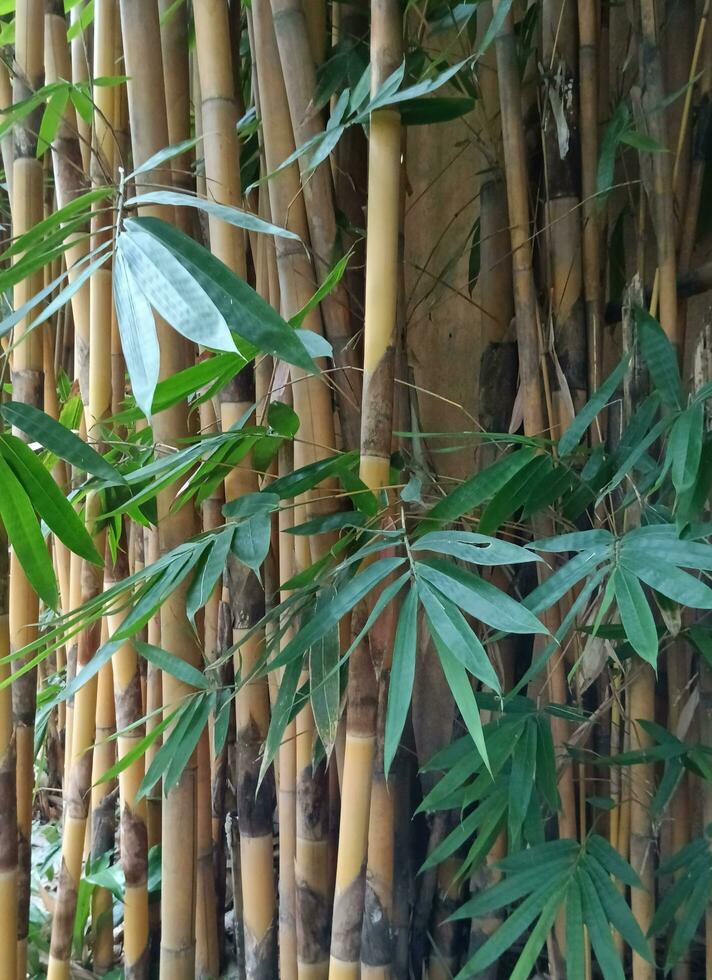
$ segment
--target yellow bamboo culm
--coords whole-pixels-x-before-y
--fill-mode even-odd
[[[193,980],[195,964],[195,912],[197,861],[196,791],[197,757],[194,752],[175,787],[166,793],[162,810],[162,886],[160,980]],[[127,85],[133,161],[138,166],[169,144],[159,16],[157,0],[120,0],[121,24]],[[161,644],[164,649],[197,669],[202,666],[202,657],[197,637],[186,615],[185,600],[188,583],[174,592],[161,608]],[[171,511],[175,496],[175,486],[159,492],[157,504],[159,552],[164,553],[186,541],[195,532],[195,514],[190,506]],[[156,322],[161,355],[160,378],[170,377],[194,363],[194,347],[169,328],[158,316]],[[180,403],[153,416],[152,425],[155,442],[174,447],[189,434],[187,406]],[[168,713],[184,703],[194,690],[171,675],[163,674],[163,708]],[[137,192],[165,181],[165,173],[145,172],[137,184]],[[159,207],[148,206],[141,209],[141,213],[170,219],[170,213]]]
[[[347,693],[347,723],[329,977],[333,980],[361,977],[376,979],[389,976],[393,861],[393,809],[383,772],[382,753],[374,772],[376,737],[375,694],[383,721],[390,663],[381,663],[381,683],[377,686],[369,647],[363,643],[351,657]],[[389,107],[372,113],[370,124],[363,395],[360,477],[374,491],[389,484],[398,272],[398,240],[401,173],[401,128],[399,112]],[[393,0],[373,0],[371,7],[371,84],[374,94],[400,63],[402,44],[401,6]],[[360,884],[368,860],[368,878]],[[361,928],[365,902],[365,917],[362,941]]]
[[[13,698],[17,780],[18,882],[17,977],[25,980],[27,960],[27,941],[30,895],[32,805],[34,790],[34,734],[36,670],[32,670],[14,682]],[[42,110],[40,105],[37,110],[17,123],[14,129],[12,220],[14,235],[22,235],[43,218],[43,167],[36,155],[37,137]],[[42,84],[44,48],[44,0],[18,0],[15,12],[15,59],[13,83],[13,102],[23,101]],[[40,331],[26,332],[31,320],[31,314],[15,326],[12,359],[12,387],[13,399],[43,408],[43,355]],[[10,559],[10,599],[9,622],[11,652],[16,651],[36,639],[39,614],[39,603],[13,550]],[[43,287],[43,274],[41,269],[22,280],[14,289],[13,302],[17,310]]]

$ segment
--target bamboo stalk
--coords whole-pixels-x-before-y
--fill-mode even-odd
[[[11,673],[11,664],[4,662],[10,651],[9,594],[10,588],[8,543],[5,530],[0,522],[0,683],[5,684],[0,691],[0,974],[12,980],[17,974],[18,878],[18,858],[15,739],[13,730],[12,697],[11,687],[6,683]]]
[[[183,772],[177,785],[167,793],[163,808],[162,833],[163,839],[161,933],[161,977],[165,980],[189,980],[193,977],[195,952],[196,818],[196,758],[194,753]],[[158,8],[154,0],[121,0],[120,5],[132,140],[134,164],[139,165],[168,144],[168,128],[166,116]],[[198,669],[203,663],[197,641],[185,612],[185,584],[178,588],[163,605],[161,611],[161,646]],[[190,506],[171,513],[175,489],[169,488],[158,495],[158,530],[160,551],[164,553],[190,537],[194,530],[194,517]],[[193,362],[192,347],[176,335],[158,317],[157,325],[161,355],[161,378],[169,377]],[[186,404],[179,404],[153,417],[153,436],[159,444],[174,445],[189,434]],[[188,686],[169,675],[163,675],[163,706],[167,712],[178,706],[192,692]],[[142,175],[142,186],[154,185],[161,176],[150,172]],[[160,209],[145,208],[144,213],[161,213]]]
[[[34,788],[34,734],[36,670],[31,670],[13,683],[13,706],[17,767],[18,887],[18,931],[17,976],[24,979],[26,973],[31,861],[30,845]],[[37,136],[41,112],[41,107],[16,125],[14,130],[12,219],[14,235],[21,235],[43,218],[43,184],[42,163],[36,158]],[[16,42],[13,87],[13,102],[22,101],[42,84],[44,7],[42,0],[18,0],[15,15]],[[26,333],[31,319],[26,318],[15,327],[12,366],[13,399],[41,408],[43,393],[43,360],[41,336],[37,331]],[[10,560],[10,643],[12,653],[36,639],[39,614],[39,603],[14,552]],[[13,299],[16,309],[42,289],[42,270],[29,276],[15,287]]]
[[[383,771],[382,738],[390,668],[391,644],[383,644],[383,657],[371,663],[371,650],[364,642],[351,658],[347,690],[347,722],[340,830],[332,934],[330,978],[387,976],[392,960],[391,926],[393,863],[393,809]],[[370,123],[363,406],[361,425],[361,478],[372,490],[388,485],[392,431],[392,409],[398,273],[398,238],[401,180],[401,130],[399,113],[390,108],[373,112]],[[371,88],[374,93],[399,64],[402,45],[402,23],[399,5],[391,0],[373,0],[371,8]],[[374,666],[381,672],[378,680],[373,676]],[[363,882],[366,858],[369,866]],[[363,894],[363,909],[357,906]]]
[[[123,963],[126,980],[147,980],[149,963],[148,935],[149,929],[147,881],[148,860],[147,805],[145,798],[137,799],[138,791],[144,775],[144,758],[138,755],[119,773],[120,835],[121,842],[120,857],[125,880],[124,901],[124,932]],[[124,759],[145,735],[145,726],[139,723],[143,713],[138,658],[133,644],[126,640],[112,656],[112,665],[116,718],[118,759]],[[128,557],[126,553],[126,535],[124,531],[118,544],[116,562],[107,561],[104,586],[108,588],[128,576]],[[125,614],[119,613],[108,616],[109,633],[113,635],[121,627]]]
[[[99,858],[109,854],[112,861],[114,848],[115,802],[114,786],[111,781],[99,781],[115,762],[115,743],[111,738],[116,729],[112,667],[110,663],[102,667],[98,675],[94,747],[91,782],[91,860],[93,865]],[[113,896],[109,889],[96,886],[92,894],[92,943],[94,971],[101,976],[113,967]]]
[[[323,7],[312,0],[304,8],[299,0],[273,0],[272,5],[274,27],[284,77],[290,80],[286,90],[296,147],[302,145],[324,130],[323,119],[311,107],[316,88],[316,75],[309,34],[309,11]],[[321,305],[325,332],[334,350],[336,396],[344,446],[349,450],[359,445],[359,427],[361,383],[351,329],[350,303],[344,279],[325,298]],[[313,173],[307,172],[308,154],[300,158],[304,200],[317,280],[321,284],[326,278],[337,255],[337,229],[333,186],[329,161],[324,161]]]

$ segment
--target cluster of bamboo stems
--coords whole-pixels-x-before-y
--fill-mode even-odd
[[[477,5],[477,40],[497,35],[475,67],[476,107],[466,121],[406,131],[396,104],[372,112],[367,139],[356,127],[312,173],[306,155],[279,169],[295,149],[324,130],[327,113],[313,103],[328,42],[369,38],[372,94],[401,65],[408,36],[429,43],[424,26],[396,0],[372,0],[370,8],[318,0],[254,0],[245,10],[224,0],[193,0],[192,7],[169,0],[94,0],[93,21],[70,42],[62,0],[16,0],[14,53],[0,77],[5,104],[20,102],[46,82],[127,76],[126,83],[94,87],[91,125],[66,101],[46,168],[36,149],[43,107],[22,119],[2,146],[14,237],[87,189],[118,181],[119,168],[143,165],[166,146],[200,135],[199,145],[136,177],[136,192],[170,186],[253,212],[296,233],[302,241],[254,235],[212,216],[202,229],[190,209],[146,204],[140,214],[161,218],[208,242],[212,253],[288,319],[305,307],[345,245],[344,221],[367,223],[365,257],[307,314],[302,326],[329,339],[335,357],[318,377],[260,356],[194,414],[181,401],[152,419],[153,440],[161,453],[181,446],[189,436],[229,429],[250,413],[260,422],[272,398],[290,401],[300,421],[299,436],[262,475],[246,456],[200,506],[174,509],[175,485],[159,491],[156,528],[125,522],[117,553],[108,547],[97,494],[86,499],[85,520],[105,563],[100,569],[51,540],[63,611],[72,610],[199,532],[220,525],[222,505],[341,448],[360,450],[360,477],[370,490],[389,495],[397,430],[438,407],[465,404],[476,387],[478,422],[486,431],[522,427],[527,436],[558,435],[594,391],[620,346],[619,332],[604,331],[604,298],[614,277],[605,256],[619,219],[633,248],[625,273],[652,284],[651,307],[687,365],[699,331],[676,286],[692,265],[706,169],[701,135],[712,79],[712,43],[707,2],[642,0],[626,8],[582,0],[541,0],[536,27],[538,61],[522,50],[523,4],[494,0]],[[53,715],[63,802],[61,864],[54,896],[47,977],[70,978],[79,885],[87,862],[117,850],[125,879],[120,962],[127,980],[146,979],[157,947],[161,980],[217,977],[224,965],[226,901],[231,894],[238,967],[246,980],[451,976],[499,922],[494,918],[473,920],[469,940],[445,921],[461,890],[456,857],[412,883],[417,853],[433,849],[458,818],[451,813],[411,832],[413,764],[402,759],[385,779],[383,740],[396,611],[355,647],[332,759],[314,763],[315,722],[307,703],[290,724],[269,775],[260,781],[260,756],[280,678],[255,677],[237,689],[232,735],[216,753],[211,722],[174,788],[139,799],[139,787],[160,743],[137,755],[141,738],[194,692],[188,684],[143,662],[130,640]],[[284,582],[327,554],[335,539],[289,535],[290,528],[338,506],[328,481],[280,513],[262,576],[232,562],[193,628],[185,609],[186,584],[170,595],[141,638],[199,670],[236,643],[239,651],[225,677],[251,677],[266,642],[257,626]],[[126,385],[108,262],[73,295],[70,310],[30,333],[28,316],[15,327],[11,354],[12,397],[57,417],[57,369],[66,367],[84,402],[83,436],[100,450],[112,436],[107,421],[124,401]],[[27,976],[33,818],[36,811],[34,727],[38,676],[32,669],[0,688],[0,978]],[[601,732],[617,750],[645,746],[647,735],[632,719],[665,720],[673,733],[684,723],[693,662],[683,643],[671,644],[663,687],[641,664],[614,681],[597,677]],[[425,271],[464,302],[468,355],[455,364],[445,342],[451,306],[423,303],[433,325],[427,361],[412,356],[410,299],[423,275],[410,242],[447,234],[453,213],[479,214],[478,282],[468,284],[468,243],[452,268]],[[645,932],[654,915],[652,764],[610,772],[608,839],[649,887],[632,895],[634,915]],[[37,640],[41,605],[14,553],[0,536],[0,683],[12,673],[8,655]],[[597,199],[601,130],[617,100],[632,91],[648,138],[670,151],[627,155],[616,171],[620,183],[603,204]],[[431,167],[425,191],[436,199],[437,227],[413,228],[409,164],[438,141],[465,143],[474,187],[444,187]],[[429,689],[432,653],[422,649],[410,728],[418,762],[452,737],[454,708],[439,680]],[[556,718],[551,726],[560,760],[560,837],[585,837],[591,772],[564,760],[571,726]],[[117,963],[112,892],[97,886],[92,897],[91,967],[100,975]],[[120,612],[85,629],[56,653],[56,667],[71,679],[122,624]],[[248,192],[241,186],[239,121],[252,103],[259,123],[260,184]],[[158,319],[162,379],[171,378],[204,354]],[[672,854],[690,839],[695,818],[686,774],[672,799],[672,829],[659,845]],[[114,234],[105,210],[96,203],[87,233],[79,231],[62,259],[68,270]],[[575,653],[558,657],[529,693],[566,704]],[[162,845],[160,917],[148,899],[148,854]],[[57,274],[51,269],[30,275],[14,288],[17,309]],[[511,686],[519,648],[504,638],[497,649],[505,688]],[[495,879],[507,838],[502,834],[470,889]],[[341,631],[344,649],[371,610],[359,606]],[[554,976],[565,938],[558,922],[548,948]],[[633,953],[633,980],[653,980],[655,967]],[[60,461],[54,477],[69,491],[74,474]],[[553,633],[567,611],[564,599],[547,617]],[[712,976],[712,913],[707,918],[707,972]],[[115,786],[101,776],[129,756]],[[709,736],[709,704],[692,723]],[[549,519],[540,519],[534,536],[553,534]],[[712,793],[704,790],[704,815],[712,821]],[[708,668],[704,669],[700,696],[710,698]],[[430,370],[449,381],[439,389],[428,381]],[[685,960],[675,970],[676,980],[692,976]],[[466,44],[467,34],[454,27],[452,45]],[[664,109],[667,94],[682,89],[683,95]]]

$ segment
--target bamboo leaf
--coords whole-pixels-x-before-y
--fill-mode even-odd
[[[630,909],[609,877],[593,856],[588,856],[585,861],[585,867],[592,880],[601,904],[609,922],[619,933],[626,943],[648,962],[652,962],[651,952],[644,935]]]
[[[208,685],[205,676],[202,672],[187,662],[159,647],[136,639],[134,646],[139,654],[162,671],[169,674],[188,686],[201,690],[208,690]]]
[[[669,437],[668,451],[672,458],[672,476],[673,484],[678,494],[682,494],[693,486],[697,478],[701,459],[704,428],[704,404],[694,403],[679,415],[672,427]]]
[[[20,439],[9,434],[0,435],[0,452],[15,473],[36,510],[48,526],[62,542],[76,554],[99,566],[103,565],[103,557],[97,551],[90,535],[82,522],[45,467],[30,448]]]
[[[528,447],[524,447],[506,455],[468,479],[432,508],[421,526],[428,529],[433,521],[451,522],[468,513],[496,494],[503,486],[535,457],[535,449]]]
[[[555,887],[544,907],[536,925],[530,934],[515,967],[510,976],[510,980],[528,980],[540,951],[546,940],[568,887],[568,882],[564,881],[559,887]]]
[[[119,235],[116,248],[123,256],[146,298],[158,313],[183,336],[204,347],[230,353],[236,352],[235,343],[224,317],[197,281],[159,240],[135,227],[130,219],[126,224],[127,232]]]
[[[518,742],[512,754],[509,782],[508,827],[508,846],[513,852],[521,846],[522,829],[532,795],[536,776],[537,744],[537,727],[535,719],[530,719],[525,727],[523,736]]]
[[[567,890],[565,906],[566,910],[566,959],[567,975],[570,980],[585,980],[585,964],[582,902],[579,884],[575,877],[570,882]]]
[[[649,586],[676,602],[693,608],[712,609],[712,590],[698,579],[668,562],[657,559],[654,564],[629,555],[621,564]]]
[[[645,660],[655,667],[657,662],[658,638],[654,619],[643,590],[637,578],[624,567],[619,565],[613,572],[614,591],[622,623],[628,640],[635,651]]]
[[[227,564],[227,558],[232,546],[234,531],[232,527],[214,537],[210,547],[202,554],[186,596],[186,613],[190,622],[194,624],[196,612],[205,605],[213,591]]]
[[[54,571],[34,510],[25,490],[4,458],[0,455],[0,518],[5,528],[10,543],[31,585],[41,599],[51,608],[55,608],[58,600],[57,587]]]
[[[603,975],[609,980],[624,980],[624,975],[621,963],[613,943],[610,928],[593,883],[585,868],[581,867],[576,873],[576,878],[581,892],[584,921],[587,927],[594,951]]]
[[[428,533],[412,541],[411,552],[425,550],[440,554],[450,555],[470,563],[491,566],[523,563],[541,560],[525,548],[485,535],[466,531],[449,530]]]
[[[692,941],[700,921],[709,905],[710,897],[712,893],[712,872],[708,867],[706,872],[698,875],[691,892],[688,900],[685,904],[684,914],[680,916],[670,941],[665,959],[665,971],[669,970],[681,959],[683,954]]]
[[[456,606],[451,603],[444,594],[431,590],[426,583],[420,582],[418,588],[419,594],[431,626],[438,634],[442,642],[471,674],[485,685],[497,693],[502,692],[499,679],[480,641]]]
[[[675,408],[682,408],[682,387],[676,351],[657,320],[643,308],[637,307],[635,313],[641,351],[655,387],[665,403]]]
[[[340,658],[339,627],[334,627],[309,649],[310,700],[316,728],[327,755],[330,756],[337,735],[341,694],[340,674],[338,668]],[[314,613],[319,616],[319,605]]]
[[[155,322],[150,305],[143,294],[121,251],[116,252],[113,268],[113,291],[123,352],[136,403],[150,420],[153,397],[159,374],[159,348]]]
[[[282,359],[313,374],[317,369],[304,346],[293,330],[266,301],[211,253],[174,227],[154,218],[144,217],[131,219],[133,225],[153,236],[171,252],[209,297],[233,330],[260,351]]]
[[[489,583],[469,572],[438,559],[434,559],[426,563],[422,562],[417,564],[418,573],[463,610],[487,625],[513,633],[531,633],[540,634],[548,632],[545,626],[526,608]]]
[[[617,390],[630,364],[631,354],[627,354],[605,381],[597,390],[577,415],[559,440],[558,446],[559,454],[563,457],[572,452],[579,444],[585,433],[597,416],[606,406]]]
[[[259,513],[239,523],[235,528],[231,544],[232,551],[241,562],[249,567],[257,574],[269,551],[271,535],[271,521],[268,513]]]
[[[293,240],[302,241],[296,233],[268,222],[249,212],[182,192],[161,190],[144,192],[124,202],[126,207],[156,204],[171,207],[193,207],[236,227],[250,231]]]
[[[398,619],[393,650],[393,658],[388,693],[384,743],[384,767],[387,778],[398,747],[410,704],[415,673],[417,638],[417,590],[411,587],[402,603]]]
[[[274,705],[265,743],[258,782],[258,789],[278,751],[286,729],[293,715],[296,694],[302,669],[302,658],[298,657],[291,660],[287,665],[282,676],[276,701]]]

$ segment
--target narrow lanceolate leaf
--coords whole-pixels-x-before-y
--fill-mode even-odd
[[[596,958],[603,974],[609,980],[624,980],[624,974],[620,959],[614,946],[610,927],[593,882],[584,868],[579,868],[576,874],[581,893],[584,918]]]
[[[487,768],[491,769],[480,715],[469,677],[461,663],[457,660],[428,616],[428,623],[441,663],[445,677],[470,735]]]
[[[296,233],[270,223],[249,212],[185,193],[174,191],[148,191],[126,201],[126,207],[154,204],[176,207],[193,207],[234,226],[255,232],[301,241]]]
[[[319,618],[312,618],[306,622],[294,637],[271,663],[271,669],[285,665],[295,658],[300,656],[331,629],[381,582],[401,566],[407,559],[387,557],[377,560],[341,586],[331,599],[322,606]]]
[[[458,974],[455,980],[469,980],[501,957],[516,941],[541,912],[551,894],[551,880],[546,885],[539,888],[528,896],[483,945]]]
[[[127,231],[119,235],[116,248],[124,257],[134,277],[139,283],[144,295],[158,313],[183,336],[206,348],[231,353],[236,351],[236,345],[224,317],[197,281],[159,240],[135,227],[132,221],[127,221]]]
[[[471,674],[496,693],[500,693],[501,689],[499,679],[479,639],[471,628],[458,608],[449,601],[446,596],[432,589],[424,582],[419,582],[419,594],[432,628],[437,632],[442,642]]]
[[[585,861],[586,869],[590,875],[604,911],[610,923],[618,932],[627,944],[643,958],[651,962],[651,956],[649,946],[640,928],[629,907],[622,897],[616,886],[593,856],[588,856]]]
[[[685,905],[684,912],[680,917],[672,936],[667,952],[665,966],[667,972],[681,957],[693,938],[699,923],[709,905],[710,897],[712,893],[712,870],[708,866],[705,871],[701,871],[697,876],[689,898]]]
[[[677,352],[667,337],[658,321],[642,308],[635,310],[639,336],[640,348],[649,371],[655,388],[660,394],[666,404],[678,408],[682,407],[682,385],[679,370]]]
[[[479,506],[494,495],[499,490],[517,473],[535,457],[536,451],[529,447],[525,447],[505,456],[467,480],[441,501],[434,506],[423,522],[423,527],[432,527],[432,522],[452,522]]]
[[[560,456],[566,456],[578,446],[586,431],[599,413],[603,410],[617,390],[628,368],[632,354],[627,354],[619,364],[576,416],[559,441],[558,448]]]
[[[399,615],[393,651],[393,657],[389,687],[385,729],[384,752],[384,764],[387,776],[396,753],[406,719],[411,697],[415,672],[417,633],[417,594],[415,588],[411,588],[403,601]]]
[[[712,609],[712,590],[700,580],[668,562],[658,559],[651,561],[633,560],[630,555],[625,560],[625,567],[629,568],[635,575],[648,585],[674,601],[693,608]]]
[[[622,623],[628,640],[635,651],[645,660],[654,666],[656,665],[658,649],[658,636],[653,616],[642,587],[636,576],[620,565],[613,573],[614,591]]]
[[[5,528],[10,543],[32,586],[39,596],[49,607],[55,608],[58,598],[56,580],[51,560],[32,505],[25,490],[4,458],[0,455],[0,518]]]
[[[231,330],[250,343],[259,351],[272,355],[314,374],[316,368],[304,345],[292,329],[267,302],[262,299],[254,290],[208,251],[176,228],[157,219],[145,217],[132,219],[133,224],[154,237],[164,245],[196,280],[221,313]]]
[[[537,740],[537,727],[535,719],[530,719],[525,728],[524,735],[517,743],[513,752],[509,777],[508,838],[510,850],[515,850],[520,846],[522,829],[529,806],[536,778]]]
[[[264,749],[259,778],[260,784],[276,755],[283,738],[285,730],[293,715],[298,684],[302,668],[302,657],[292,660],[286,667],[280,682],[278,695],[273,709]]]
[[[570,882],[567,890],[565,903],[566,913],[566,959],[567,975],[570,980],[585,980],[585,967],[583,921],[582,903],[579,883],[574,877]]]
[[[565,881],[555,888],[547,901],[535,926],[531,931],[515,967],[510,976],[510,980],[528,980],[535,965],[538,956],[545,942],[556,917],[567,889],[568,882]]]
[[[421,537],[415,539],[411,546],[413,552],[424,550],[439,554],[446,554],[470,563],[491,566],[523,563],[541,560],[525,548],[485,535],[468,531],[448,530],[428,533]]]
[[[597,834],[593,834],[588,838],[587,847],[588,851],[595,856],[597,860],[606,870],[610,874],[631,887],[642,888],[642,883],[638,875],[630,865],[609,843],[605,838]]]
[[[489,626],[509,632],[526,634],[531,633],[539,634],[548,632],[545,626],[525,607],[489,583],[470,572],[438,559],[434,559],[426,563],[417,563],[418,573],[463,610]]]
[[[160,358],[157,332],[151,306],[143,294],[123,255],[117,250],[113,266],[113,292],[123,353],[136,402],[146,416],[150,418],[154,391],[158,380]]]
[[[337,735],[340,710],[340,674],[338,668],[340,658],[339,627],[334,627],[311,648],[309,654],[310,699],[317,733],[329,757]],[[318,605],[315,615],[319,615]]]
[[[202,555],[187,593],[186,598],[186,613],[190,621],[194,624],[197,611],[203,607],[210,596],[225,568],[233,539],[234,529],[230,528],[215,537],[211,545]]]
[[[32,442],[37,442],[56,456],[65,460],[75,467],[98,478],[117,483],[124,483],[124,478],[119,472],[90,446],[64,425],[33,405],[11,401],[0,406],[0,413],[7,422],[26,434]]]
[[[693,403],[677,418],[670,432],[668,451],[672,458],[672,476],[673,484],[678,494],[690,489],[696,481],[701,459],[704,430],[704,405],[700,403]]]
[[[46,524],[65,545],[78,555],[95,564],[101,565],[103,561],[83,523],[50,474],[31,449],[20,439],[9,434],[0,436],[0,452],[12,469],[24,488],[35,509]]]
[[[138,653],[155,666],[186,684],[200,690],[207,690],[208,686],[205,676],[201,671],[167,651],[157,646],[140,641],[136,641],[135,646]]]

